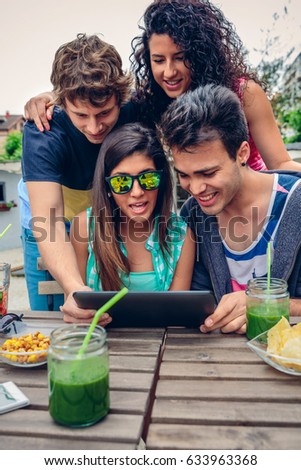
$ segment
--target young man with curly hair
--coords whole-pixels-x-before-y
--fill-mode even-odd
[[[37,271],[37,258],[41,256],[49,271],[64,289],[66,300],[63,309],[65,321],[75,321],[80,312],[72,298],[72,291],[86,289],[79,273],[74,251],[70,243],[68,234],[70,223],[75,215],[90,206],[91,185],[97,158],[102,142],[112,129],[124,122],[121,107],[129,99],[131,79],[122,69],[122,61],[114,47],[104,42],[96,35],[88,36],[80,33],[76,39],[61,46],[56,52],[53,64],[51,78],[55,100],[55,105],[49,131],[40,132],[32,121],[25,123],[23,138],[22,177],[19,186],[19,194],[22,202],[21,209],[22,238],[24,253],[24,267],[31,308],[35,310],[48,310],[46,295],[38,296],[38,282],[45,279],[45,273]],[[63,296],[56,296],[54,309],[58,309],[64,302]],[[84,320],[88,321],[94,312],[86,310]]]

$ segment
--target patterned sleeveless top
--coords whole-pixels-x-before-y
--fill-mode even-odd
[[[186,235],[187,229],[187,225],[181,216],[172,213],[168,221],[166,239],[169,250],[168,262],[161,251],[158,239],[158,231],[159,223],[156,218],[153,230],[145,244],[146,249],[151,252],[154,271],[142,273],[131,272],[129,277],[124,273],[120,273],[120,279],[129,290],[141,291],[150,290],[164,291],[168,290],[171,284],[181,252]],[[88,258],[86,272],[86,284],[96,291],[102,290],[101,283],[97,271],[95,258],[93,250],[93,233],[89,233],[88,254]],[[91,208],[86,209],[88,233],[89,231],[89,221],[91,214]],[[120,240],[119,246],[125,256],[127,256],[126,249],[123,243]],[[93,229],[93,220],[92,222],[92,231]]]

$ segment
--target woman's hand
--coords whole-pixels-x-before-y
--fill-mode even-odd
[[[245,334],[246,330],[246,296],[245,291],[238,291],[223,296],[216,309],[213,314],[207,317],[203,325],[200,326],[200,332],[207,333],[214,330],[219,329],[224,333],[235,332],[241,334]]]
[[[51,92],[46,92],[36,96],[32,98],[25,104],[24,111],[24,115],[27,120],[34,121],[38,129],[42,132],[45,130],[50,130],[50,126],[49,122],[52,118],[53,111],[53,107],[52,103],[55,99],[55,95]]]

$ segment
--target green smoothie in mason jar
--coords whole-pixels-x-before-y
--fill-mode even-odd
[[[108,414],[110,406],[109,389],[109,364],[105,330],[97,325],[84,353],[79,356],[79,351],[90,325],[69,325],[53,331],[50,337],[50,346],[48,354],[49,400],[49,413],[56,422],[71,427],[80,427],[92,425],[102,419]]]
[[[52,380],[50,377],[49,384],[50,391],[49,396],[49,411],[52,417],[59,423],[70,426],[87,426],[93,424],[108,414],[110,404],[109,399],[109,375],[107,370],[104,370],[104,375],[99,378],[90,379],[86,369],[86,373],[81,374],[77,379],[76,374],[64,378],[64,381]],[[89,366],[94,367],[93,363]],[[78,364],[74,367],[79,368]]]
[[[249,280],[246,294],[247,294],[246,317],[247,329],[246,334],[248,339],[252,339],[258,335],[268,330],[276,324],[283,316],[289,320],[289,294],[287,290],[287,284],[285,280],[273,278],[272,277],[268,283],[267,277]]]

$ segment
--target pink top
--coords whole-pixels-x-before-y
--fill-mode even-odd
[[[255,144],[251,134],[250,130],[248,125],[249,134],[250,156],[248,160],[248,166],[254,170],[257,171],[262,170],[266,170],[267,168]],[[240,100],[242,105],[243,105],[243,94],[245,86],[246,86],[247,80],[243,78],[241,78],[237,87],[236,92]]]

